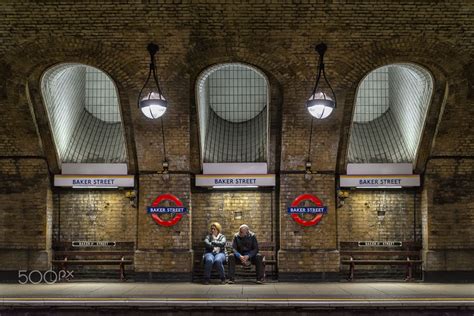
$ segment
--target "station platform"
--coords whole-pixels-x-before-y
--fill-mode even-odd
[[[258,284],[248,282],[222,285],[216,284],[205,285],[197,283],[146,283],[124,282],[83,282],[75,281],[66,283],[29,285],[11,284],[0,284],[0,314],[10,311],[18,314],[44,311],[81,311],[81,315],[99,310],[129,312],[158,310],[172,312],[189,311],[205,311],[218,314],[225,310],[229,311],[238,310],[242,311],[257,310],[271,314],[275,312],[302,311],[314,313],[350,315],[350,310],[366,311],[378,314],[381,310],[399,315],[428,311],[430,315],[439,313],[445,315],[474,315],[474,284],[380,282],[288,283],[281,282]]]

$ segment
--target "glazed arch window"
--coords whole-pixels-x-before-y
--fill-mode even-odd
[[[43,99],[45,103],[54,140],[60,163],[115,163],[126,162],[126,149],[119,103],[115,85],[108,75],[96,68],[81,64],[68,63],[55,66],[45,72],[41,82]]]
[[[348,163],[411,163],[415,162],[428,108],[431,100],[433,89],[433,78],[427,70],[417,65],[411,64],[392,64],[373,70],[360,83],[357,93],[355,109],[351,127],[349,143],[348,158]]]
[[[251,66],[239,63],[228,63],[213,66],[204,71],[198,78],[196,88],[199,118],[201,159],[203,163],[230,163],[253,162],[267,162],[268,130],[268,80],[262,72]]]

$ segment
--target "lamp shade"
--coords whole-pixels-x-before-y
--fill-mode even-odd
[[[154,119],[160,118],[166,111],[168,103],[164,97],[160,93],[152,92],[144,96],[139,102],[139,107],[142,112],[147,118]]]
[[[331,114],[335,107],[335,101],[324,92],[317,92],[310,97],[306,103],[306,107],[312,116],[318,119],[323,119],[327,117]]]

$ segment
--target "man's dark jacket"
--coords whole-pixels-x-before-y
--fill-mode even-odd
[[[240,237],[239,233],[235,234],[233,240],[232,249],[233,247],[234,254],[238,253],[242,255],[248,255],[250,259],[251,258],[255,257],[258,252],[258,243],[256,237],[254,233],[249,231],[249,232],[246,236],[242,237]]]

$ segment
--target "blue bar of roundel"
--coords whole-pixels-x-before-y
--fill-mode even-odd
[[[147,207],[147,213],[150,214],[168,214],[187,213],[187,208],[183,207]]]
[[[288,214],[302,214],[306,213],[313,214],[326,214],[327,212],[327,207],[325,206],[323,207],[288,207]]]

